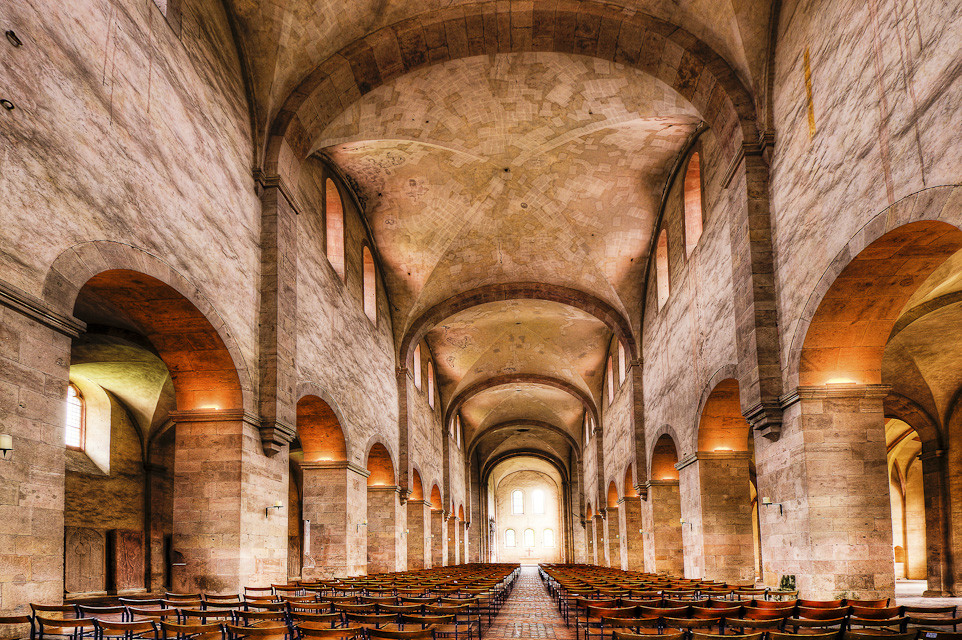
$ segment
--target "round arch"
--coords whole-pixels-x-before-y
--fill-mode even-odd
[[[442,17],[431,11],[390,25],[356,40],[320,63],[294,88],[273,117],[263,163],[266,172],[272,175],[313,152],[314,140],[305,132],[317,131],[358,97],[407,72],[459,58],[515,52],[538,51],[587,55],[637,68],[665,82],[698,109],[723,141],[731,141],[724,152],[732,160],[742,146],[758,139],[754,101],[730,65],[709,46],[684,29],[641,12],[627,12],[617,6],[592,0],[574,5],[558,5],[542,0],[505,6],[494,0],[483,0],[472,5],[470,15],[454,8]],[[512,24],[532,26],[527,38],[514,37],[517,30],[495,30],[485,33],[483,16],[492,16],[491,25],[499,24],[499,15]],[[469,21],[476,37],[469,38],[466,32]]]
[[[229,368],[236,380],[237,397],[229,408],[240,408],[253,414],[257,411],[251,374],[241,351],[222,318],[199,287],[191,282],[161,258],[133,246],[113,241],[92,241],[75,245],[61,253],[53,262],[43,283],[42,298],[52,309],[72,318],[77,299],[83,287],[100,276],[105,280],[123,275],[138,274],[143,295],[163,295],[168,302],[182,298],[196,311],[196,315],[181,305],[178,321],[192,323],[205,335],[208,344],[225,351],[224,356],[213,356],[225,372]],[[158,351],[175,352],[175,340],[170,340],[161,348],[155,344]],[[181,406],[178,401],[178,410],[197,408],[196,406]],[[188,371],[200,365],[186,364]],[[158,337],[162,339],[163,330],[158,326]]]
[[[373,438],[368,447],[365,459],[365,465],[370,474],[367,480],[367,486],[392,486],[397,484],[396,469],[393,456],[387,446],[378,438]]]
[[[500,431],[529,426],[545,430],[552,433],[562,436],[572,447],[576,454],[576,457],[579,461],[581,456],[580,443],[565,429],[545,421],[520,419],[502,422],[488,427],[474,435],[466,450],[469,459],[485,437],[492,434]]]
[[[531,384],[552,387],[566,392],[575,397],[592,416],[596,424],[600,424],[600,421],[597,408],[592,398],[582,390],[568,382],[561,379],[540,374],[502,374],[478,382],[466,388],[453,397],[445,412],[444,425],[449,425],[454,416],[469,399],[483,392],[496,387],[513,384]]]
[[[681,458],[675,433],[671,427],[667,425],[658,430],[652,440],[652,445],[648,455],[649,465],[649,480],[678,479],[678,472],[674,466]],[[659,478],[653,477],[657,473],[663,476]]]
[[[826,372],[826,356],[831,357],[833,346],[830,323],[838,304],[848,295],[847,290],[859,273],[859,269],[873,268],[869,261],[887,251],[889,256],[897,255],[900,246],[918,241],[919,236],[934,233],[940,238],[941,246],[931,246],[932,251],[946,257],[962,246],[962,234],[957,227],[942,221],[946,217],[945,204],[961,187],[950,185],[929,188],[908,196],[879,212],[861,228],[834,258],[813,289],[799,317],[786,358],[786,389],[793,389],[799,385],[826,382],[833,373]],[[916,263],[920,271],[902,273],[902,282],[882,288],[873,286],[858,297],[886,295],[890,313],[897,314],[918,286],[935,268]],[[895,325],[897,318],[878,318],[868,337],[873,343],[862,348],[853,356],[880,362],[885,342]],[[850,375],[867,378],[854,381],[866,383],[876,378],[874,370],[862,371],[854,361],[855,369]],[[836,340],[850,341],[854,326],[850,326],[843,335],[835,336]],[[867,349],[873,349],[878,353],[869,353]],[[906,278],[914,284],[907,284]]]
[[[304,454],[304,458],[306,462],[329,461],[347,461],[347,442],[339,419],[331,406],[317,395],[309,394],[299,398],[296,404],[296,428]]]

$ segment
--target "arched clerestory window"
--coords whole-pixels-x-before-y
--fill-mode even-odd
[[[413,373],[414,383],[417,389],[420,390],[422,386],[421,377],[421,348],[419,343],[415,349],[413,359]]]
[[[326,239],[326,251],[328,260],[340,278],[344,280],[345,275],[344,262],[344,220],[343,203],[338,189],[334,181],[329,178],[325,182],[325,207]]]
[[[523,536],[524,542],[525,547],[535,547],[535,533],[533,529],[529,528],[524,530]]]
[[[685,231],[686,257],[690,255],[697,244],[703,231],[703,205],[699,154],[697,152],[692,154],[689,160],[683,187],[684,195]]]
[[[545,495],[544,491],[540,489],[537,489],[532,492],[532,513],[538,515],[543,515],[545,512]]]
[[[363,269],[362,292],[363,305],[365,313],[368,317],[376,326],[377,322],[377,284],[376,269],[373,257],[368,247],[362,247]]]
[[[431,409],[434,409],[435,403],[435,392],[434,388],[435,384],[433,364],[431,361],[428,361],[427,366],[428,401]],[[455,430],[457,427],[455,424]]]
[[[516,535],[514,529],[507,529],[504,533],[505,547],[516,547]]]
[[[549,528],[544,530],[543,535],[543,547],[555,547],[554,534],[553,530]]]
[[[606,378],[607,398],[608,404],[612,404],[614,397],[614,379],[612,362],[612,358],[609,356],[606,367]]]
[[[69,384],[67,391],[66,410],[65,443],[68,448],[83,450],[85,441],[86,408],[83,396],[77,387],[73,384]]]
[[[669,251],[667,230],[663,229],[659,234],[656,249],[656,282],[658,305],[660,310],[668,300],[670,293]]]
[[[512,514],[524,514],[524,503],[523,492],[520,490],[515,490],[512,494]]]

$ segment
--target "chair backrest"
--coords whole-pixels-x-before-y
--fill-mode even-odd
[[[799,598],[797,603],[799,607],[816,608],[837,608],[843,606],[843,600],[812,600]]]
[[[79,630],[87,629],[94,630],[94,619],[90,618],[79,618],[67,619],[56,617],[50,617],[40,614],[35,614],[34,619],[37,629],[37,638],[41,639],[48,633],[56,635],[73,635]]]
[[[730,629],[781,629],[784,618],[760,619],[736,618],[726,618],[726,627]]]
[[[177,618],[177,609],[138,608],[140,607],[126,606],[128,620],[151,620],[158,621],[169,618]]]
[[[897,606],[891,607],[864,607],[856,605],[851,605],[850,615],[858,618],[869,619],[881,619],[898,617],[902,615],[903,611],[902,607]]]
[[[30,607],[34,615],[42,614],[44,617],[53,619],[54,618],[68,619],[77,617],[77,611],[75,605],[48,605],[40,603],[30,603]]]
[[[798,606],[798,617],[810,619],[832,619],[844,617],[849,613],[848,607],[827,608],[819,607],[806,607]]]
[[[143,634],[150,633],[157,637],[157,625],[152,621],[117,621],[95,620],[95,625],[99,632],[101,639],[105,636],[123,637],[136,634],[143,638]]]
[[[225,628],[228,637],[232,639],[247,638],[253,638],[259,640],[286,640],[289,633],[289,629],[286,624],[273,625],[267,626],[239,626],[227,624]]]
[[[840,616],[835,618],[815,619],[811,619],[791,618],[786,621],[786,628],[790,627],[805,628],[817,628],[840,627],[845,624],[847,618]]]
[[[276,621],[285,620],[286,616],[284,611],[266,611],[262,612],[240,611],[235,611],[234,616],[235,622],[239,622],[242,626],[249,626],[253,624],[257,624],[269,621]]]
[[[664,618],[664,626],[668,628],[683,629],[700,629],[711,628],[717,625],[720,621],[720,615],[719,618],[712,619],[688,618]]]
[[[834,631],[832,632],[824,633],[802,634],[796,634],[781,632],[769,632],[769,640],[837,640],[842,632],[838,631]]]
[[[614,640],[651,640],[652,636],[648,634],[639,634],[622,631],[615,629],[612,633]],[[666,632],[657,636],[657,640],[682,640],[685,634],[682,630],[677,632]]]
[[[765,634],[764,632],[760,632],[740,635],[725,635],[709,634],[697,632],[691,632],[691,640],[761,640]]]
[[[367,634],[369,638],[375,638],[383,640],[434,640],[436,627],[432,625],[425,628],[413,630],[396,630],[374,629],[368,629]]]
[[[766,600],[755,600],[754,606],[761,609],[788,610],[794,609],[798,605],[798,600],[770,601]]]
[[[165,592],[165,600],[182,600],[193,601],[198,600],[198,601],[203,599],[203,594],[199,593],[181,593]]]
[[[455,621],[455,616],[451,615],[442,616],[416,615],[408,615],[406,614],[401,616],[402,620],[405,624],[408,623],[419,624],[423,627],[427,627],[431,625],[442,625],[453,624]]]
[[[709,607],[693,606],[691,609],[691,615],[695,618],[706,618],[737,617],[742,613],[742,606],[726,607]]]
[[[640,616],[676,617],[679,618],[688,617],[690,609],[687,605],[682,607],[638,607],[637,609]]]
[[[81,617],[88,618],[105,618],[109,616],[126,616],[126,607],[122,606],[94,606],[78,604],[77,609]]]
[[[188,623],[192,620],[199,620],[203,623],[207,623],[208,619],[213,620],[228,620],[233,618],[233,612],[229,610],[206,610],[187,608],[182,608],[177,611],[182,622]]]
[[[326,625],[331,628],[341,621],[342,617],[337,613],[320,613],[298,612],[292,612],[290,615],[295,624],[304,623],[308,623],[318,625]]]
[[[363,630],[362,627],[339,627],[335,628],[327,627],[323,627],[310,623],[305,623],[296,625],[301,637],[319,640],[351,640],[361,635]]]
[[[844,640],[865,640],[869,639],[874,640],[878,639],[891,640],[915,640],[917,636],[917,631],[915,630],[907,633],[895,634],[879,631],[858,630],[856,631],[846,631],[844,634]]]
[[[856,606],[866,608],[881,608],[889,606],[890,598],[884,598],[882,599],[848,599],[843,603],[850,606]]]
[[[192,600],[182,599],[166,599],[162,602],[165,608],[202,608],[204,603],[201,599]]]

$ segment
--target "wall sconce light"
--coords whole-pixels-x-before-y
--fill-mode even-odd
[[[763,505],[768,506],[779,506],[779,515],[783,515],[783,503],[776,503],[772,501],[770,497],[762,497],[761,501]]]
[[[13,447],[13,440],[11,435],[6,434],[2,434],[0,437],[0,452],[2,452],[3,457],[6,458],[7,452],[12,451]]]
[[[682,518],[680,519],[680,523],[683,527],[686,525],[693,529],[693,523],[690,521],[684,520],[686,519]]]
[[[366,527],[368,523],[365,521],[362,522],[356,525],[356,532],[359,532],[361,526],[362,528],[362,526]]]
[[[282,501],[278,501],[271,505],[267,507],[266,506],[265,512],[266,516],[269,516],[272,509],[280,509],[284,506]]]

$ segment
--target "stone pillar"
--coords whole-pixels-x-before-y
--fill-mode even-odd
[[[641,498],[637,496],[627,496],[619,501],[619,514],[621,523],[622,551],[623,565],[626,570],[644,572],[644,546],[643,525],[641,509]]]
[[[593,526],[595,542],[595,563],[599,566],[607,566],[607,556],[606,547],[604,539],[604,534],[605,528],[603,516],[597,513],[593,518],[594,522]]]
[[[29,613],[28,602],[57,603],[62,599],[64,591],[64,518],[65,444],[64,422],[72,337],[78,336],[84,329],[83,323],[48,310],[36,317],[31,313],[42,306],[39,301],[30,300],[30,305],[22,310],[8,306],[16,302],[6,296],[0,297],[0,363],[0,432],[13,436],[13,449],[0,459],[0,512],[5,549],[3,557],[4,569],[0,575],[0,613]]]
[[[286,513],[267,508],[278,502],[287,504],[289,463],[286,446],[269,458],[263,452],[259,419],[238,410],[194,410],[170,412],[175,426],[173,550],[181,555],[185,564],[174,568],[173,589],[182,592],[238,593],[247,585],[260,585],[287,580],[288,523]]]
[[[945,452],[941,450],[923,451],[921,455],[923,487],[925,504],[925,520],[927,588],[923,596],[944,597],[951,596],[954,580],[950,558],[949,513],[945,480],[947,474],[945,469],[946,459]]]
[[[462,522],[460,531],[461,535],[460,558],[463,564],[468,564],[468,521]]]
[[[646,543],[646,570],[657,573],[667,573],[677,577],[682,576],[684,571],[681,523],[681,512],[679,490],[679,482],[675,480],[652,480],[647,483],[648,493],[648,513],[646,525],[646,533],[650,534]]]
[[[407,515],[407,570],[419,570],[431,567],[430,504],[423,500],[409,500],[406,505]]]
[[[621,547],[621,533],[619,511],[618,507],[608,507],[605,522],[605,534],[607,550],[608,566],[615,568],[622,568]]]
[[[459,530],[460,528],[458,519],[456,515],[451,515],[447,520],[447,551],[448,565],[452,566],[459,564],[459,558],[458,554],[459,548]]]
[[[346,461],[302,463],[303,475],[303,518],[310,521],[310,554],[304,558],[302,574],[303,579],[310,579],[361,575],[366,572],[367,562],[367,477],[371,474],[367,469]]]
[[[399,488],[395,486],[367,486],[367,574],[386,573],[404,570],[406,563],[406,546],[401,538],[403,530],[400,526],[400,515]]]
[[[776,441],[755,437],[759,502],[769,497],[772,504],[760,504],[765,583],[777,584],[781,575],[794,574],[799,591],[811,598],[877,598],[894,596],[894,574],[891,515],[889,500],[883,402],[889,390],[888,386],[846,384],[799,388],[787,404],[781,437]]]
[[[679,471],[681,491],[681,515],[691,526],[686,525],[682,532],[685,546],[685,577],[742,583],[755,580],[754,544],[749,471],[751,452],[718,451],[713,452],[698,452],[687,457],[675,466]]]
[[[445,527],[446,520],[443,510],[437,509],[431,509],[431,547],[432,567],[436,568],[446,565],[447,546],[445,536],[446,532]]]

